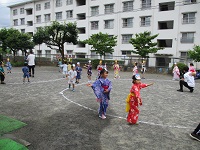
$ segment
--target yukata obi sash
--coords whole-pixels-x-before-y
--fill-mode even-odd
[[[125,111],[128,112],[129,112],[130,108],[130,103],[129,103],[131,99],[131,97],[135,96],[135,94],[133,93],[129,93],[126,99],[126,106]]]

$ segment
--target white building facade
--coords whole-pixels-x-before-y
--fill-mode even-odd
[[[161,50],[156,53],[149,56],[155,56],[157,55],[175,57],[185,57],[188,50],[193,48],[196,45],[200,45],[200,0],[132,0],[31,0],[31,1],[20,3],[10,6],[12,27],[17,29],[23,32],[27,32],[33,34],[36,32],[38,27],[50,25],[52,21],[67,22],[76,22],[79,32],[79,40],[84,40],[88,38],[93,34],[100,32],[106,33],[117,36],[117,45],[114,49],[113,56],[118,56],[135,55],[130,51],[134,48],[129,42],[130,38],[135,37],[135,34],[146,31],[151,31],[152,34],[160,34],[156,39],[159,47],[164,47],[164,50]],[[73,55],[76,57],[86,57],[86,55],[91,55],[96,54],[91,51],[91,47],[83,44],[73,45],[66,43],[65,46],[65,55]],[[56,50],[51,50],[43,44],[40,46],[41,52],[38,46],[35,47],[35,54],[42,54],[48,56],[51,54],[57,54]],[[153,65],[156,61],[152,61],[149,65]],[[112,60],[112,56],[108,56],[110,57]]]

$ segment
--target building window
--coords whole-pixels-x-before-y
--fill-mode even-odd
[[[167,11],[174,10],[175,6],[175,1],[171,2],[161,3],[159,3],[159,10],[162,11]]]
[[[181,43],[194,43],[194,32],[184,32],[183,34],[182,32]]]
[[[194,24],[195,22],[195,13],[193,12],[189,13],[185,13],[183,14],[183,18],[182,23],[185,24]]]
[[[113,29],[114,27],[114,20],[105,20],[105,29]]]
[[[142,4],[141,8],[144,9],[152,8],[151,7],[151,0],[142,0]]]
[[[81,34],[85,34],[86,32],[85,27],[80,27],[82,28],[78,28],[78,33]]]
[[[73,11],[71,10],[67,11],[66,12],[66,18],[73,18]]]
[[[131,51],[127,51],[123,50],[121,51],[122,53],[121,54],[126,56],[131,55]]]
[[[36,23],[41,23],[41,15],[37,16],[36,17]]]
[[[183,58],[187,58],[188,56],[188,52],[180,52],[180,57]]]
[[[44,5],[44,9],[50,9],[50,2],[46,2]]]
[[[157,40],[158,46],[158,47],[162,47],[171,48],[172,46],[172,39],[159,39]]]
[[[14,20],[13,21],[14,26],[18,26],[18,19],[16,19]]]
[[[51,50],[45,50],[45,54],[46,58],[51,58]]]
[[[62,12],[57,12],[56,15],[56,20],[62,20]]]
[[[123,28],[129,28],[133,27],[133,18],[123,18],[123,26],[122,24]]]
[[[77,19],[80,20],[85,20],[86,18],[86,14],[84,13],[80,13],[82,14],[77,14]]]
[[[151,24],[150,18],[152,17],[148,16],[144,16],[146,17],[141,17],[141,27],[144,27],[152,25]]]
[[[100,22],[96,21],[92,21],[91,24],[91,30],[98,30],[99,25],[97,24]]]
[[[109,14],[114,13],[114,4],[109,4],[105,5],[105,14]]]
[[[72,5],[73,4],[73,0],[66,0],[66,5]]]
[[[25,18],[21,18],[20,21],[21,21],[21,25],[25,25]]]
[[[125,34],[127,35],[122,35],[122,44],[131,44],[129,42],[132,37],[132,34]]]
[[[105,59],[113,59],[113,54],[107,53],[106,52],[104,60]]]
[[[36,4],[36,11],[40,11],[41,9],[41,4]]]
[[[185,4],[189,4],[196,3],[198,1],[194,0],[184,0],[183,3]]]
[[[86,5],[86,0],[76,0],[77,6],[81,6]]]
[[[21,33],[25,33],[25,29],[21,29]]]
[[[168,29],[173,29],[174,21],[161,21],[159,22],[158,23],[158,28],[159,30]]]
[[[98,54],[97,56],[96,52],[91,50],[91,58],[98,59]]]
[[[24,14],[24,8],[20,8],[20,14]]]
[[[73,54],[73,50],[66,50],[67,54],[71,54],[72,55]]]
[[[126,1],[128,2],[123,2],[123,10],[124,12],[133,11],[133,1]]]
[[[27,26],[33,26],[33,21],[27,21]]]
[[[62,0],[56,0],[56,7],[62,7]]]
[[[45,21],[46,22],[50,22],[51,18],[50,14],[46,14],[44,15]]]
[[[13,16],[17,15],[17,9],[14,9],[13,12]]]
[[[27,16],[28,15],[32,15],[33,14],[33,10],[31,9],[26,9]]]
[[[95,16],[99,14],[99,6],[94,6],[96,7],[91,7],[91,16]]]

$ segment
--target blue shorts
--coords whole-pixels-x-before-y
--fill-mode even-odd
[[[23,78],[27,78],[25,77],[29,78],[29,74],[25,74],[24,73]]]

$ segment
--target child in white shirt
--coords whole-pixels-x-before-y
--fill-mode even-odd
[[[69,90],[71,86],[72,83],[73,87],[72,91],[75,92],[74,87],[75,89],[75,85],[77,73],[75,70],[75,65],[74,63],[71,67],[71,69],[68,73],[68,78]]]
[[[63,69],[62,68],[63,72],[63,78],[65,78],[67,74],[68,70],[68,66],[65,61],[63,65],[60,65]]]

